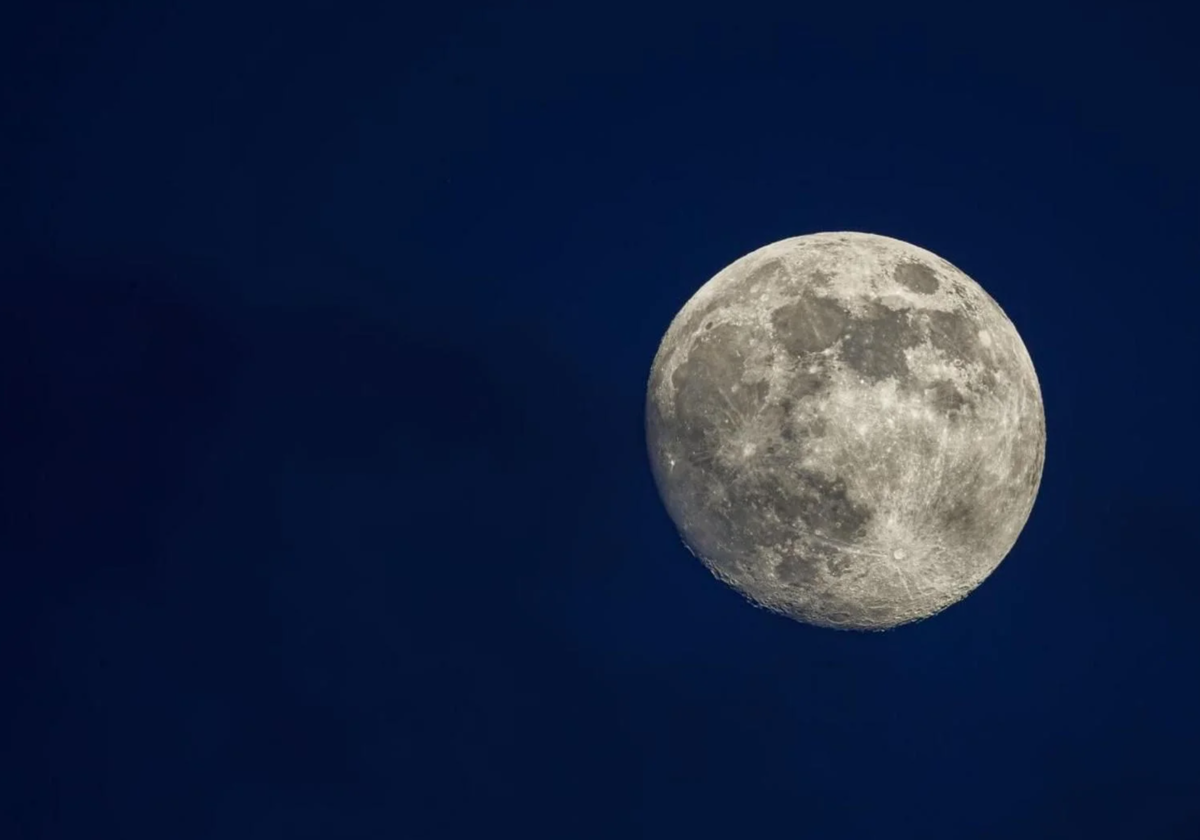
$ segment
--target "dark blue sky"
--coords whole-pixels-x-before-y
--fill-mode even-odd
[[[0,837],[22,840],[592,838],[1122,838],[1184,840],[1200,837],[1200,495],[1197,491],[1198,73],[1192,23],[1161,4],[756,5],[491,4],[208,2],[46,2],[6,11],[0,26],[0,560],[0,649],[5,665]],[[687,554],[654,492],[641,433],[645,381],[659,338],[683,301],[725,264],[768,241],[819,230],[865,230],[912,241],[956,263],[995,296],[1021,331],[1042,380],[1049,432],[1045,476],[1031,520],[1010,557],[971,598],[924,624],[868,636],[813,629],[750,607]]]

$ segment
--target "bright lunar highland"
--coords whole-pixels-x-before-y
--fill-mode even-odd
[[[687,546],[718,578],[764,607],[816,626],[883,630],[932,615],[965,597],[993,572],[1013,547],[1031,512],[1043,472],[1046,421],[1034,364],[1013,324],[992,298],[961,270],[927,250],[880,235],[843,232],[799,236],[767,245],[733,262],[699,289],[670,324],[652,365],[646,404],[647,444],[659,494]]]

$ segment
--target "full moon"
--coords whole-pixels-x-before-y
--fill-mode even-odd
[[[686,546],[715,576],[763,607],[815,626],[881,631],[933,615],[967,596],[993,572],[1012,549],[1032,510],[1045,462],[1045,420],[1040,387],[1030,356],[1014,325],[991,296],[961,270],[925,249],[881,235],[840,231],[795,237],[767,245],[733,262],[700,288],[669,325],[653,363],[647,392],[646,431],[652,470],[661,497]]]

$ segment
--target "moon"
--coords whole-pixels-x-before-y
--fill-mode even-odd
[[[797,236],[762,247],[730,264],[700,288],[672,321],[653,360],[646,401],[646,436],[652,471],[661,499],[687,547],[715,576],[760,606],[815,626],[858,630],[883,630],[932,616],[973,592],[1009,554],[1029,518],[1042,478],[1046,432],[1041,390],[1031,358],[1014,325],[987,291],[955,266],[925,249],[888,237],[855,231]]]

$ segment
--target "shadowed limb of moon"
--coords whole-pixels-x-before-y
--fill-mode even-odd
[[[1031,512],[1045,463],[1045,420],[1039,384],[1028,352],[1010,319],[979,285],[942,258],[906,242],[866,233],[823,233],[782,240],[743,256],[706,283],[673,319],[653,362],[647,396],[646,426],[649,455],[659,492],[686,545],[717,577],[762,606],[814,625],[852,629],[884,629],[929,616],[966,597],[1010,552]]]

